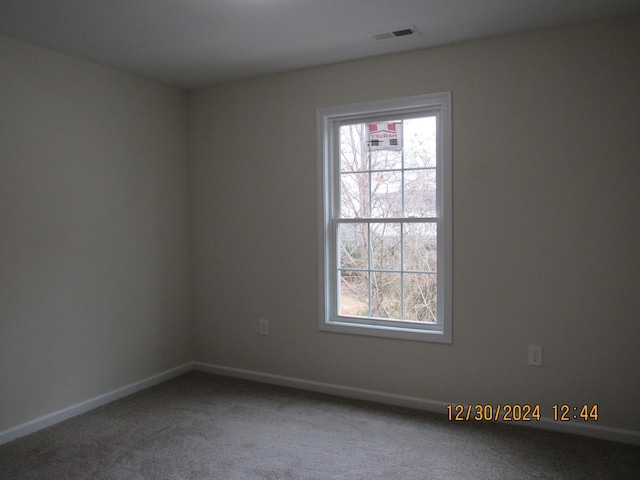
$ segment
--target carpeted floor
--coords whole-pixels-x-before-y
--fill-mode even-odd
[[[38,479],[166,479],[465,479],[640,479],[640,447],[529,428],[499,424],[448,422],[444,416],[311,393],[197,372],[193,372],[17,440],[0,447],[0,480]]]

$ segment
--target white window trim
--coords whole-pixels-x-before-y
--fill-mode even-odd
[[[319,329],[323,331],[452,344],[452,141],[451,92],[443,92],[395,99],[319,108],[316,113],[318,172],[318,219],[319,319]],[[333,188],[336,170],[330,150],[335,145],[334,138],[340,123],[379,116],[384,118],[421,112],[430,113],[437,112],[439,117],[437,166],[439,194],[437,200],[438,222],[438,322],[435,326],[419,324],[412,322],[398,322],[392,326],[376,324],[375,319],[368,322],[353,322],[347,317],[331,315],[333,305],[328,292],[332,291],[332,276],[336,270],[332,253],[332,202],[336,202],[336,193]]]

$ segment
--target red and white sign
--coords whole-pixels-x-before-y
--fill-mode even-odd
[[[367,144],[370,150],[402,150],[402,123],[379,123],[367,124]]]

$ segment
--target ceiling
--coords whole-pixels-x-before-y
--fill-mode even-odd
[[[640,0],[0,0],[0,33],[21,40],[185,89],[278,72],[468,40],[582,22],[640,12]],[[372,35],[402,28],[414,25],[418,34],[375,40]]]

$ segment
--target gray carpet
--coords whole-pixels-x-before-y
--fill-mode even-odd
[[[640,479],[640,447],[510,425],[451,422],[439,415],[351,400],[196,372],[192,372],[175,379],[17,440],[0,447],[0,479],[30,479],[448,479]]]

